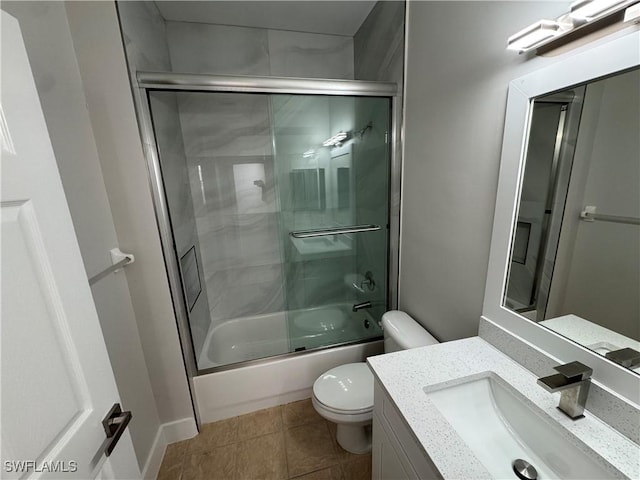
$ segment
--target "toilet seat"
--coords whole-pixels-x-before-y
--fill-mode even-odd
[[[316,404],[321,408],[329,412],[339,415],[356,415],[365,414],[369,413],[373,411],[373,406],[366,408],[355,410],[345,410],[334,408],[323,403],[314,396]]]
[[[373,399],[374,381],[372,373],[365,363],[361,362],[342,365],[329,370],[315,381],[313,387],[313,395],[318,404],[333,413],[340,415],[356,415],[370,413],[373,409]]]

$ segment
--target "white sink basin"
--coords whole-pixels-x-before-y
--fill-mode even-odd
[[[512,468],[513,460],[522,459],[530,463],[537,471],[537,479],[566,479],[595,480],[627,478],[566,430],[497,375],[491,372],[485,372],[455,381],[424,388],[425,393],[493,477],[497,479],[518,479]]]

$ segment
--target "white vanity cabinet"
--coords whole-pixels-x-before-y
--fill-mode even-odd
[[[443,478],[419,444],[410,430],[402,419],[401,415],[377,379],[374,388],[374,406],[372,452],[372,480],[390,480],[411,479],[426,480]]]

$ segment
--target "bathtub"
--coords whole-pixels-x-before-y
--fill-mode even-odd
[[[326,340],[330,343],[355,341],[359,338],[373,338],[381,336],[380,327],[374,322],[366,311],[351,312],[351,305],[340,304],[329,307],[336,318],[332,320],[327,317],[323,326],[310,319],[328,309],[308,309],[254,316],[229,320],[209,330],[199,360],[200,369],[214,367],[240,361],[262,358],[259,362],[250,363],[231,369],[200,375],[194,378],[194,396],[201,423],[207,423],[310,397],[313,383],[319,375],[331,368],[347,363],[364,361],[368,356],[383,353],[383,344],[381,340],[309,351],[303,354],[263,358],[290,352],[296,349],[313,349]]]
[[[289,342],[287,333],[286,312],[274,313],[240,318],[225,321],[209,330],[198,360],[198,366],[200,370],[255,359],[283,354],[289,352]]]
[[[293,351],[309,350],[327,345],[336,345],[381,336],[383,331],[366,310],[351,312],[351,304],[334,304],[325,306],[245,317],[225,321],[212,327],[207,334],[198,361],[198,366],[200,370],[284,354]]]

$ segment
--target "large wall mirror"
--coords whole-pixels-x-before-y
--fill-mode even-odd
[[[503,304],[526,317],[632,370],[640,371],[640,71],[638,68],[536,98],[533,102],[518,209],[512,241],[509,269]]]
[[[640,33],[636,30],[569,56],[555,64],[514,81],[510,84],[497,203],[483,316],[489,320],[534,344],[562,361],[580,360],[594,368],[594,379],[637,403],[640,396],[640,221]]]

